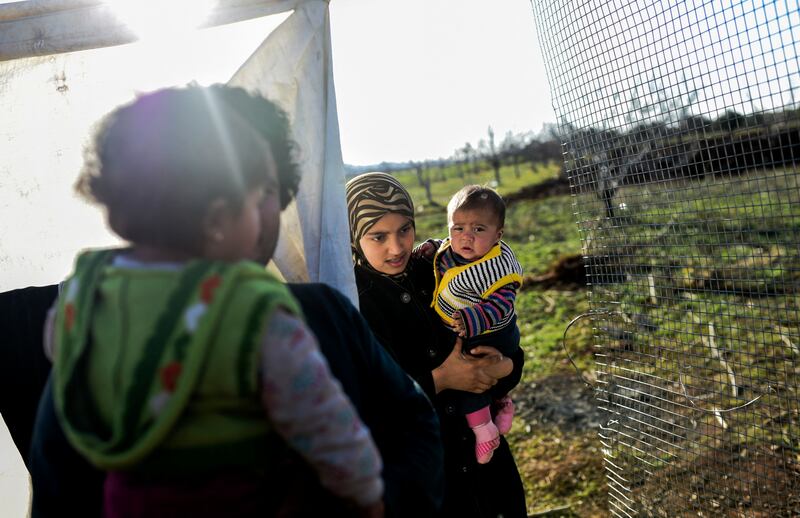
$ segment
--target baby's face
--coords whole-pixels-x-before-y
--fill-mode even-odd
[[[488,210],[480,209],[476,210],[458,210],[453,213],[449,222],[449,233],[452,248],[458,255],[470,261],[478,260],[488,253],[501,239],[503,231],[495,214]]]
[[[228,261],[251,260],[266,264],[273,255],[279,234],[280,218],[280,199],[276,168],[269,149],[265,146],[265,185],[252,188],[245,196],[241,209],[237,211],[230,207],[224,212],[224,217],[220,217],[207,241],[205,257],[210,259]]]

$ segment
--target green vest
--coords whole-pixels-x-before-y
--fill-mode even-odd
[[[71,445],[101,469],[192,473],[221,466],[264,466],[268,456],[270,428],[263,409],[258,374],[261,343],[267,321],[278,306],[299,316],[300,308],[285,286],[257,264],[192,261],[177,271],[115,268],[109,264],[119,249],[85,252],[77,260],[74,274],[68,280],[59,297],[55,327],[54,398],[59,418]]]

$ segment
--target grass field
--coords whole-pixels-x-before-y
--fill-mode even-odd
[[[549,516],[605,516],[605,481],[596,430],[587,421],[574,426],[564,422],[575,402],[572,398],[562,401],[542,401],[541,393],[557,388],[572,395],[581,395],[585,404],[593,398],[589,391],[585,392],[576,372],[568,362],[561,346],[561,339],[566,326],[573,317],[589,309],[586,291],[581,289],[561,290],[555,289],[543,290],[522,288],[517,299],[518,318],[526,360],[522,381],[513,394],[519,413],[509,437],[526,488],[529,514],[552,511]],[[527,275],[544,274],[558,258],[581,253],[580,235],[575,222],[573,200],[570,194],[534,200],[520,200],[508,206],[504,238],[514,249]],[[438,206],[427,205],[425,193],[413,171],[397,173],[397,178],[409,189],[417,207],[417,237],[420,242],[429,237],[445,237],[447,233],[445,208],[450,196],[466,183],[489,184],[494,178],[493,171],[486,170],[460,178],[450,169],[447,181],[431,181],[431,196]],[[516,176],[512,167],[501,168],[501,184],[496,188],[503,196],[517,192],[526,187],[559,177],[559,164],[553,163],[520,167],[520,177]],[[582,325],[571,330],[569,338],[578,364],[585,369],[592,369],[591,329]]]
[[[522,381],[512,394],[520,412],[509,437],[526,487],[530,515],[556,516],[608,516],[609,479],[603,455],[616,455],[630,482],[630,496],[644,510],[674,509],[674,515],[702,513],[729,516],[790,516],[800,495],[798,416],[800,317],[800,191],[794,171],[774,170],[723,178],[707,177],[621,187],[613,198],[619,212],[613,220],[604,218],[599,199],[592,193],[519,199],[509,204],[504,238],[514,248],[527,274],[535,277],[552,270],[554,262],[583,253],[587,257],[592,291],[575,285],[544,289],[531,282],[520,291],[517,308],[526,362]],[[446,236],[445,206],[451,194],[466,183],[490,183],[495,176],[488,170],[461,178],[445,169],[446,181],[431,181],[432,206],[412,170],[397,174],[416,200],[418,239]],[[581,374],[602,388],[610,376],[629,381],[615,393],[618,415],[642,415],[618,430],[633,443],[615,442],[611,449],[601,441],[600,426],[608,421],[606,394],[587,387],[569,361],[561,339],[571,318],[597,308],[614,308],[615,318],[577,323],[568,333],[566,345]],[[510,166],[502,169],[498,191],[507,196],[558,177],[558,164],[521,167],[518,177]],[[756,399],[757,403],[730,414],[717,412]],[[699,490],[696,480],[706,481]]]
[[[612,310],[594,345],[605,407],[617,417],[603,435],[628,490],[627,496],[642,510],[670,509],[671,515],[760,516],[797,516],[800,511],[800,435],[797,431],[800,420],[798,341],[800,337],[800,191],[795,170],[775,169],[723,176],[710,176],[623,187],[616,193],[615,202],[625,208],[613,221],[597,219],[591,206],[593,195],[587,194],[578,217],[584,230],[586,250],[595,274],[592,296],[595,306]]]

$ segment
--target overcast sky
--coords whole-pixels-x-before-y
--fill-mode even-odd
[[[469,140],[473,145],[486,136],[488,126],[492,125],[499,141],[506,132],[539,131],[543,123],[555,121],[529,0],[332,0],[330,4],[335,82],[344,160],[352,164],[368,164],[386,161],[447,157]]]
[[[344,161],[351,164],[364,165],[387,161],[449,157],[456,148],[486,138],[488,125],[492,126],[499,142],[507,132],[539,131],[544,123],[555,121],[537,37],[530,0],[330,0],[335,85]],[[242,49],[255,49],[270,21],[240,24],[226,41],[226,54],[235,66]],[[207,52],[194,66],[199,76],[207,75],[215,65]]]

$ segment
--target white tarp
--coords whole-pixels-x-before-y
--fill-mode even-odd
[[[295,10],[294,14],[279,26],[231,79],[229,83],[257,91],[283,106],[290,114],[295,140],[300,150],[303,175],[296,202],[286,210],[282,219],[281,236],[275,262],[286,279],[322,281],[337,287],[358,304],[353,274],[344,190],[344,170],[339,138],[338,120],[333,82],[328,8],[326,2],[306,2]]]
[[[44,0],[0,5],[0,291],[59,282],[69,273],[75,253],[84,248],[119,243],[105,226],[102,213],[74,196],[72,187],[82,162],[83,148],[93,123],[114,107],[133,98],[138,93],[194,81],[203,84],[227,81],[259,92],[280,104],[289,114],[300,153],[302,179],[299,198],[283,213],[280,238],[274,264],[287,281],[322,281],[337,287],[356,302],[344,193],[344,177],[332,75],[328,3],[322,0],[220,0],[209,25],[240,22],[168,38],[132,43],[133,35],[113,18],[104,4],[89,0]],[[0,424],[0,515],[12,517],[28,515],[30,492],[27,473],[4,425]],[[241,36],[247,30],[250,40]]]
[[[12,518],[29,516],[29,512],[31,500],[30,478],[22,458],[15,447],[8,429],[0,414],[0,516]]]
[[[196,81],[202,84],[227,81],[259,92],[280,104],[289,113],[300,154],[302,181],[298,198],[284,213],[275,264],[287,281],[324,281],[342,290],[355,301],[344,193],[344,173],[341,155],[331,61],[328,2],[311,0],[218,0],[209,26],[273,14],[266,18],[186,33],[171,33],[157,40],[131,43],[135,36],[110,13],[107,4],[90,0],[49,0],[0,5],[0,61],[0,101],[0,291],[58,282],[69,272],[75,254],[83,248],[117,243],[116,238],[105,228],[100,211],[73,196],[72,186],[81,165],[83,147],[92,124],[113,107],[132,98],[138,92]],[[242,25],[261,23],[265,30],[242,51]]]

